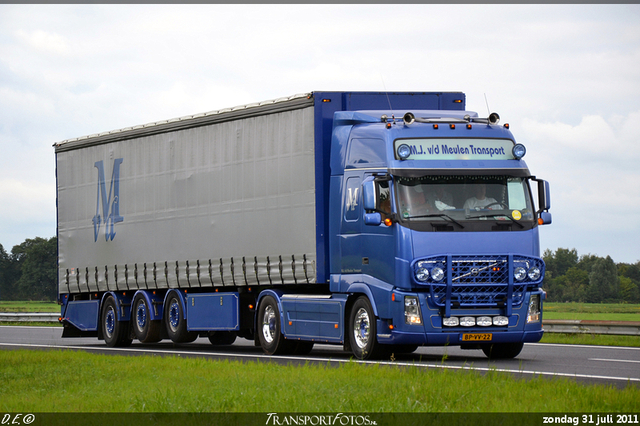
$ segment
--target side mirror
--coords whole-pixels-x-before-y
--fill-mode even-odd
[[[551,213],[547,212],[541,212],[539,216],[539,224],[544,225],[551,224],[552,222],[552,217]]]
[[[542,180],[538,180],[538,194],[539,200],[538,204],[540,212],[545,211],[550,209],[550,197],[549,182]]]
[[[376,185],[373,177],[367,177],[363,182],[362,186],[363,190],[363,206],[365,211],[373,211],[377,210],[376,199],[377,201],[377,185]]]
[[[364,224],[370,226],[378,226],[382,223],[382,219],[381,214],[376,212],[377,213],[365,213],[364,220]]]

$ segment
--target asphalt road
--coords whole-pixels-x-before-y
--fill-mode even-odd
[[[494,370],[525,378],[537,375],[549,378],[563,377],[582,382],[609,384],[619,388],[630,386],[640,387],[640,348],[584,346],[580,345],[526,344],[519,357],[512,360],[489,361],[480,350],[462,350],[458,347],[422,347],[412,354],[396,355],[395,359],[386,361],[357,361],[400,366],[418,366],[424,368],[470,369],[482,372]],[[350,354],[343,351],[341,346],[325,345],[316,345],[308,356],[267,356],[250,341],[239,339],[232,346],[212,346],[206,338],[201,338],[190,344],[176,345],[167,340],[153,345],[145,345],[135,342],[128,348],[110,348],[95,338],[61,338],[62,328],[55,327],[0,326],[0,350],[23,348],[48,350],[65,348],[98,353],[135,355],[144,354],[192,356],[216,359],[234,359],[250,361],[258,359],[281,363],[298,363],[311,362],[339,364],[353,361]]]

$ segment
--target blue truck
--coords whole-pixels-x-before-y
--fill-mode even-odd
[[[532,175],[523,159],[526,151],[494,112],[485,118],[466,110],[464,92],[313,92],[66,140],[55,144],[57,193],[58,283],[64,337],[96,336],[112,347],[130,345],[134,340],[148,345],[165,339],[184,344],[206,336],[213,345],[230,345],[238,338],[253,340],[268,354],[308,354],[316,343],[341,345],[360,360],[416,351],[419,346],[457,345],[467,349],[480,349],[490,358],[514,358],[526,342],[538,342],[542,336],[543,279],[546,266],[540,257],[539,228],[551,222],[549,183]]]

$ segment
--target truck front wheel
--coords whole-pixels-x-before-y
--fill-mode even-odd
[[[524,343],[520,342],[515,342],[513,343],[496,343],[488,345],[482,347],[482,350],[486,356],[490,359],[509,359],[514,358],[520,353],[523,348]]]
[[[132,339],[130,337],[129,321],[119,321],[117,313],[117,305],[114,298],[110,296],[106,299],[102,309],[101,322],[104,339],[107,346],[112,347],[124,347],[128,346],[132,343]]]
[[[352,351],[356,358],[365,360],[380,357],[383,353],[383,348],[377,341],[377,337],[376,320],[372,306],[367,297],[361,296],[355,302],[351,309],[349,325]]]

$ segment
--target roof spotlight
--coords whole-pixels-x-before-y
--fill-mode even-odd
[[[524,145],[520,144],[515,144],[512,150],[513,155],[516,160],[520,160],[526,153],[526,149]]]
[[[410,156],[411,152],[411,148],[406,144],[401,144],[397,149],[397,154],[400,160],[405,160]]]
[[[496,124],[499,122],[500,118],[498,114],[494,112],[489,115],[488,120],[490,124]]]

